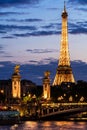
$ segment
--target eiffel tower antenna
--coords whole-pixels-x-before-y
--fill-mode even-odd
[[[62,27],[61,38],[60,53],[58,66],[55,77],[53,82],[53,86],[59,85],[63,82],[68,82],[75,83],[74,77],[72,71],[72,69],[70,63],[69,46],[68,48],[68,33],[67,18],[68,16],[65,5],[65,0],[64,3],[64,12],[63,10],[61,17],[62,15]]]
[[[64,2],[64,11],[66,11],[65,0]]]

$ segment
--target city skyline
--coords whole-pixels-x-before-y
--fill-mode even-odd
[[[0,79],[6,79],[11,78],[11,76],[13,72],[14,67],[16,64],[20,64],[20,71],[22,78],[31,80],[37,84],[41,84],[44,73],[44,71],[48,70],[51,71],[51,79],[53,80],[56,69],[58,64],[59,52],[60,48],[61,30],[61,21],[62,23],[61,16],[64,5],[64,1],[62,0],[57,1],[49,0],[33,0],[33,2],[30,0],[24,0],[26,1],[20,0],[4,0],[3,2],[0,0],[0,55]],[[66,0],[66,7],[68,14],[68,27],[69,47],[71,63],[71,64],[75,77],[76,80],[86,80],[87,78],[87,60],[86,56],[87,48],[86,42],[87,26],[86,28],[87,22],[86,14],[87,8],[87,1],[85,0],[80,0],[74,1],[70,0]]]

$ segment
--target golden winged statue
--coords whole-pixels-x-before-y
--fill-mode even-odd
[[[17,73],[21,72],[19,71],[20,65],[16,65],[14,68],[14,72]]]

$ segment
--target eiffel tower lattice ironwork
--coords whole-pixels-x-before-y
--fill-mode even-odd
[[[75,83],[75,80],[73,75],[72,70],[70,63],[70,58],[68,46],[68,30],[67,21],[68,13],[67,15],[65,4],[64,5],[64,11],[62,13],[62,34],[61,39],[60,54],[59,61],[57,71],[53,82],[53,86],[59,85],[63,82],[68,82]]]

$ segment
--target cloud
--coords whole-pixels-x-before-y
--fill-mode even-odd
[[[51,35],[58,34],[60,32],[56,31],[51,30],[53,31],[45,30],[46,31],[41,30],[43,31],[38,31],[30,34],[33,36],[42,36]]]
[[[77,61],[73,61],[72,64],[73,70],[76,80],[83,80],[87,81],[87,63],[85,62],[80,61],[82,60],[75,60]]]
[[[34,31],[32,29],[32,32],[27,32],[29,33],[24,32],[26,33],[22,33],[16,34],[18,33],[13,34],[13,36],[18,37],[24,37],[37,36],[43,36],[52,35],[56,35],[61,34],[61,30],[59,29],[54,29],[54,28],[50,30],[51,26],[49,26],[47,30],[40,29],[42,30],[40,32],[38,29]],[[68,32],[72,34],[82,34],[80,33],[84,34],[87,34],[87,27],[86,29],[87,23],[84,23],[80,22],[82,23],[70,24],[70,26],[68,28]]]
[[[22,67],[24,66],[21,66],[22,70],[23,77],[24,77],[23,70],[27,70],[26,71],[26,74],[27,72],[26,76],[29,76],[30,80],[31,78],[33,82],[34,80],[36,84],[37,83],[42,84],[42,81],[44,74],[45,71],[48,70],[51,72],[50,79],[51,77],[51,84],[53,82],[54,76],[55,76],[58,63],[58,61],[53,59],[46,59],[50,61],[49,62],[48,64],[40,64],[38,63],[37,65],[31,64],[33,65],[25,65],[25,68],[23,69]],[[79,80],[83,80],[87,81],[87,63],[80,61],[72,61],[71,64],[72,68],[76,81]],[[39,77],[43,77],[42,78],[40,81]]]
[[[21,64],[20,67],[20,72],[22,79],[27,79],[32,81],[37,84],[42,84],[42,82],[44,74],[45,71],[49,70],[50,72],[51,83],[53,82],[54,76],[55,76],[58,62],[57,60],[53,59],[49,58],[51,59],[44,59],[46,60],[44,61],[49,60],[49,63],[47,64],[35,64],[36,61],[32,61],[31,60],[32,64]],[[87,63],[80,61],[71,61],[71,64],[72,68],[75,78],[76,82],[78,80],[82,80],[87,81]],[[0,60],[0,79],[7,79],[11,78],[12,74],[13,74],[14,68],[16,64],[12,62],[8,61],[1,62]]]
[[[79,11],[81,11],[79,10],[86,12],[87,12],[87,8],[82,7],[84,8],[80,7],[75,9]]]
[[[11,78],[13,68],[15,64],[14,64],[9,61],[0,61],[0,68],[1,74],[0,75],[0,79],[7,79]]]
[[[4,16],[11,15],[23,15],[25,13],[21,12],[0,12],[0,16]]]
[[[5,54],[5,51],[1,50],[0,49],[0,54]]]
[[[79,27],[81,28],[71,29],[69,32],[72,34],[82,34],[80,33],[84,34],[87,34],[87,28]]]
[[[37,23],[39,22],[43,22],[42,21],[42,19],[31,18],[29,19],[7,19],[9,23],[9,21],[14,22],[14,24],[10,23],[12,24],[3,25],[5,24],[0,24],[0,34],[1,34],[5,33],[4,34],[4,35],[5,36],[1,35],[1,38],[13,38],[24,37],[37,36],[41,36],[56,35],[61,34],[61,24],[59,23],[60,24],[55,23],[51,23],[47,25],[40,26],[40,24],[38,27]],[[80,20],[82,22],[77,22],[75,21],[74,23],[70,22],[67,24],[69,25],[68,28],[68,32],[72,34],[87,34],[87,31],[86,27],[87,25],[87,21],[84,21],[84,22]],[[28,22],[29,24],[29,22],[33,25],[27,25],[24,23],[23,22]],[[22,22],[22,24],[23,25],[17,25],[16,21],[17,22]],[[36,21],[36,25],[35,23]],[[44,23],[40,23],[42,24]]]
[[[1,34],[5,33],[5,35],[0,37],[5,38],[13,38],[24,37],[37,36],[41,36],[56,35],[61,34],[61,27],[60,23],[59,25],[55,23],[56,24],[51,24],[43,26],[40,27],[40,31],[39,28],[36,24],[35,26],[35,24],[31,26],[25,25],[20,25],[22,26],[18,25],[2,25],[1,23],[0,28],[0,32]],[[68,23],[69,27],[68,25],[68,32],[72,34],[87,34],[87,30],[86,25],[87,27],[87,21],[82,22],[84,21],[80,22],[72,23],[70,22]],[[40,20],[38,19],[27,19],[28,20],[32,23],[31,21],[32,21],[34,22]],[[16,33],[13,32],[17,31],[16,32]],[[26,22],[26,18],[25,20]]]
[[[41,22],[42,20],[43,19],[32,18],[34,19],[29,19],[21,20],[23,23],[23,21],[26,22]]]
[[[69,31],[68,32],[72,34],[78,34],[82,33],[83,34],[87,34],[87,30],[86,25],[87,27],[87,21],[83,21],[85,22],[76,22],[75,24],[71,23],[69,23],[69,28],[68,29]]]
[[[8,55],[6,55],[1,57],[4,57],[9,58],[14,56]]]
[[[40,31],[36,30],[38,31],[34,31],[30,33],[26,33],[18,34],[13,34],[13,36],[19,37],[23,37],[36,36],[45,36],[49,35],[60,34],[58,31],[42,31],[44,30]]]
[[[3,48],[2,44],[1,46],[0,44],[0,50],[4,49]]]
[[[6,58],[4,57],[9,58],[14,56],[8,55],[10,54],[6,52],[5,49],[6,46],[2,45],[0,45],[0,54],[1,58]]]
[[[32,64],[38,64],[38,62],[34,60],[30,60],[29,63]]]
[[[5,51],[3,50],[4,48],[4,46],[0,45],[0,54],[5,54]]]
[[[27,31],[32,30],[36,30],[36,27],[34,26],[25,26],[27,25],[23,26],[11,25],[4,25],[0,24],[0,31],[6,31],[6,32],[14,30],[29,30]]]
[[[41,26],[43,30],[44,29],[50,29],[59,30],[57,31],[61,30],[61,24],[59,23],[51,23],[48,25]]]
[[[55,7],[53,8],[46,8],[49,10],[55,10],[53,11],[58,10],[58,6],[57,8]]]
[[[73,23],[69,22],[68,25],[68,29],[69,31],[68,32],[72,34],[77,34],[82,33],[86,34],[87,32],[87,27],[86,29],[87,25],[87,21],[84,20],[84,23],[82,19],[82,22],[75,22]],[[51,28],[52,32],[53,30],[53,34],[60,34],[61,32],[61,24],[59,23],[60,24],[55,23],[51,23],[51,24],[43,26],[42,25],[42,29],[44,29],[49,30],[49,33]],[[49,34],[50,36],[50,32]]]
[[[36,4],[40,1],[38,0],[0,0],[0,6],[3,7],[7,7],[17,5],[15,6],[23,4],[28,4],[33,5],[31,4]]]
[[[31,22],[29,23],[36,22],[42,22],[44,20],[35,18],[31,18],[29,19],[4,19],[5,21],[10,22],[29,22],[27,23]],[[1,20],[3,20],[2,18]],[[8,14],[8,13],[7,12],[7,14]],[[21,13],[20,12],[20,14],[21,14]],[[22,14],[23,16],[23,13]]]
[[[87,4],[87,0],[68,0],[68,2],[76,4],[77,2],[77,4],[86,5]]]
[[[32,53],[49,53],[58,52],[58,50],[54,49],[32,49],[34,50],[30,49],[28,49],[25,51]]]
[[[16,37],[10,36],[6,35],[8,36],[3,36],[0,38],[7,39],[12,39]]]
[[[0,34],[3,34],[7,32],[3,30],[0,30]]]
[[[7,30],[5,29],[10,30],[15,29],[18,30],[16,29],[21,30],[36,30],[36,27],[34,26],[25,26],[27,25],[23,26],[11,25],[0,25],[0,29],[3,30]]]
[[[37,23],[42,21],[43,20],[34,18],[26,19],[16,19],[12,18],[14,19],[0,19],[2,22],[0,25],[0,32],[1,36],[0,37],[3,38],[11,38],[22,37],[23,36],[24,37],[29,36],[33,36],[33,32],[34,33],[39,30],[38,29],[37,25],[33,24],[36,22]],[[5,21],[6,24],[2,24],[5,23],[2,21]],[[28,24],[25,24],[26,21]],[[18,34],[14,34],[14,32],[16,33]],[[19,24],[22,23],[21,25]],[[33,25],[28,25],[31,24]]]

